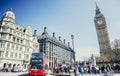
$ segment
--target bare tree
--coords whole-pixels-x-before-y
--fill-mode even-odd
[[[115,40],[111,43],[113,49],[117,49],[120,48],[120,40],[117,39]]]
[[[114,61],[120,61],[120,40],[117,39],[113,41],[111,45],[112,45],[112,49],[110,53],[111,53],[111,60]]]

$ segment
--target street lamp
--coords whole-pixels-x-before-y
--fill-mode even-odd
[[[73,51],[74,49],[74,35],[72,33],[71,37],[72,41]]]
[[[71,37],[72,41],[73,50],[74,52],[74,35],[72,33]],[[74,70],[74,72],[75,76],[76,76],[76,70]],[[72,56],[73,56],[73,55],[72,54]],[[71,57],[71,59],[72,59],[72,58]],[[75,61],[75,60],[74,59],[74,61]],[[73,64],[73,63],[72,62],[72,64]]]
[[[71,58],[72,66],[73,64],[72,58],[73,58],[75,62],[74,54],[73,56],[74,48],[74,35],[72,33],[71,37],[72,41],[73,52],[71,52],[72,57]]]

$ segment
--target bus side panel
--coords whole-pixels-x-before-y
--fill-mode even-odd
[[[32,76],[37,75],[35,76],[39,75],[43,75],[44,76],[45,75],[43,70],[29,70],[29,76]]]

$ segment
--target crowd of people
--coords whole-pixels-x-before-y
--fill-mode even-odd
[[[50,70],[54,73],[66,73],[71,74],[69,73],[74,73],[75,75],[76,76],[76,74],[82,74],[80,75],[89,74],[108,74],[106,75],[111,76],[115,70],[116,66],[112,66],[108,64],[108,66],[106,63],[106,65],[92,66],[94,65],[90,66],[84,66],[82,65],[70,67],[67,66],[63,67],[57,67]],[[120,70],[120,69],[119,68],[119,70]]]
[[[91,66],[84,67],[82,66],[78,67],[79,74],[80,72],[82,75],[86,73],[93,74],[104,74],[102,73],[107,74],[109,75],[114,73],[113,72],[113,71],[111,66],[109,65],[103,65],[99,66],[93,66],[89,67]]]
[[[84,66],[86,65],[81,65],[67,66],[61,66],[53,68],[50,68],[50,71],[53,73],[60,73],[64,74],[62,73],[69,74],[74,73],[75,75],[76,76],[76,74],[82,74],[80,75],[89,74],[107,74],[109,76],[113,74],[114,71],[116,74],[116,70],[120,70],[120,68],[119,64],[117,65],[103,64],[105,65],[95,65],[97,66],[92,65],[88,65]],[[10,68],[3,66],[3,68],[1,68],[1,71],[4,72],[20,72],[22,68],[21,68],[19,64],[18,65],[14,65],[13,68]]]
[[[6,65],[8,66],[3,66],[3,68],[0,68],[0,72],[22,72],[23,70],[23,66],[20,66],[20,64],[11,66]]]

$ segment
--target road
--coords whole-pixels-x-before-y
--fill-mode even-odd
[[[26,72],[19,72],[15,73],[9,72],[0,72],[0,76],[28,76],[28,73]],[[103,75],[95,74],[85,74],[84,76],[105,76],[102,74]],[[111,75],[114,76],[120,76],[120,74],[113,74],[115,75]],[[73,72],[70,76],[74,76]],[[80,75],[76,75],[78,76],[82,76],[83,75],[78,74]],[[53,75],[46,75],[49,76],[55,76]]]
[[[0,72],[0,76],[28,76],[28,73],[26,72],[19,72],[15,73],[13,72]]]

